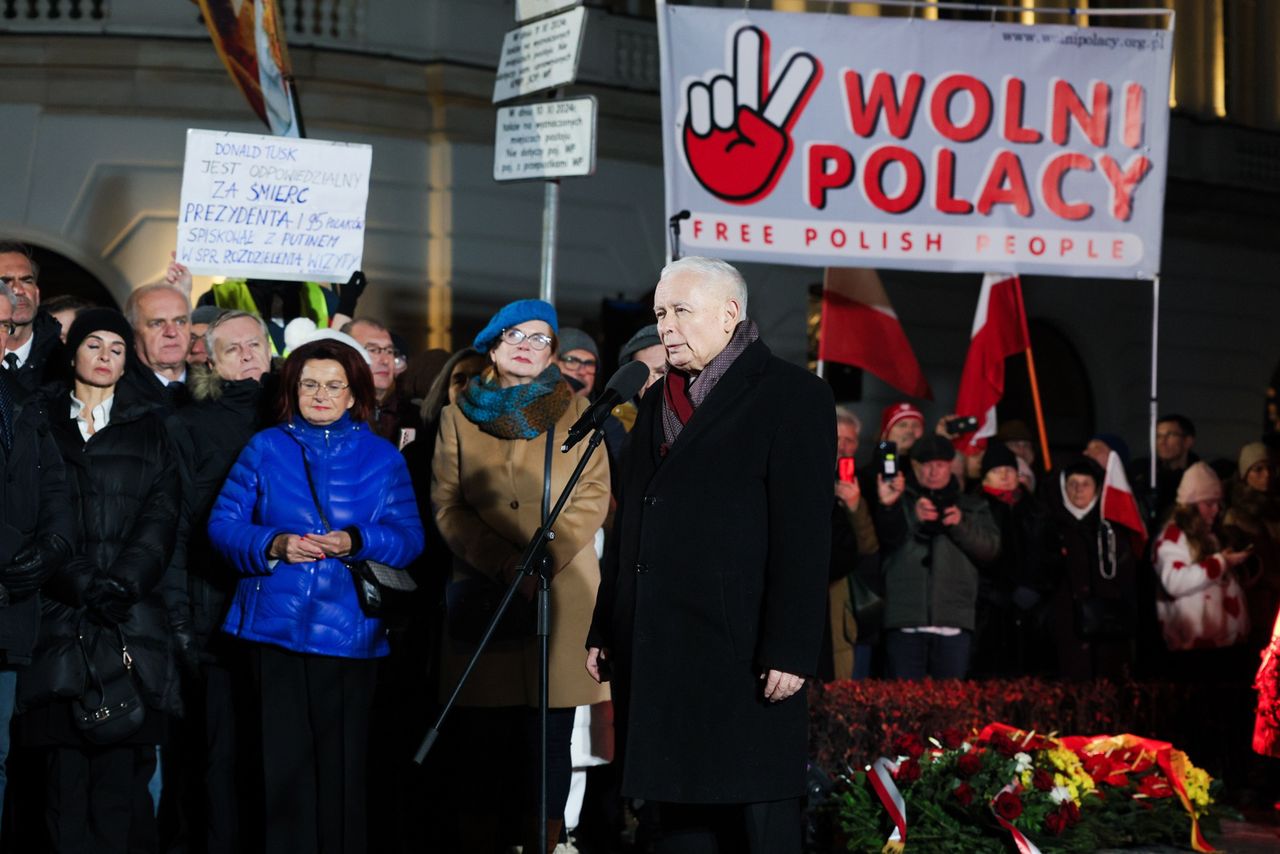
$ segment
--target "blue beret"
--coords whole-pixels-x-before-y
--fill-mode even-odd
[[[553,333],[558,332],[558,322],[556,310],[550,303],[542,300],[527,299],[512,302],[502,307],[476,336],[473,342],[474,349],[482,353],[488,352],[503,330],[531,320],[541,320],[548,323]]]

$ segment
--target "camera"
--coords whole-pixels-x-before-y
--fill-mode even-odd
[[[973,416],[965,416],[945,420],[944,427],[948,434],[954,436],[973,432],[977,430],[979,426],[979,421],[977,417]]]

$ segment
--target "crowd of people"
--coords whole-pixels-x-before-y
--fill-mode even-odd
[[[530,576],[462,692],[439,749],[421,770],[410,763],[413,748],[462,673],[500,593],[518,578],[523,551],[589,449],[559,447],[599,390],[600,345],[539,299],[510,302],[461,350],[412,358],[383,321],[358,314],[363,275],[333,289],[310,283],[226,280],[191,306],[189,274],[174,262],[162,281],[133,290],[122,312],[56,296],[42,302],[39,271],[26,245],[0,240],[0,447],[5,459],[0,537],[0,790],[6,804],[0,847],[7,851],[108,852],[389,851],[433,849],[477,852],[577,850],[607,851],[647,820],[628,792],[667,802],[667,828],[721,820],[671,804],[790,802],[802,785],[803,699],[790,700],[806,679],[995,677],[1250,679],[1280,600],[1280,512],[1269,445],[1246,444],[1229,472],[1197,460],[1193,422],[1176,414],[1159,420],[1155,485],[1118,436],[1101,433],[1061,468],[1043,472],[1027,428],[1010,422],[977,457],[959,455],[952,417],[928,431],[922,411],[909,400],[885,408],[874,436],[817,381],[771,356],[746,313],[745,282],[723,263],[688,258],[662,272],[653,324],[637,330],[616,357],[649,368],[647,383],[604,421],[605,451],[587,460],[547,549],[551,601],[547,821],[539,819],[539,664]],[[1100,498],[1114,455],[1148,505],[1149,537],[1105,517]],[[823,591],[796,567],[827,567],[826,619],[806,617]],[[631,755],[624,774],[609,765],[620,746],[625,695]],[[689,769],[688,753],[715,755],[716,776]],[[386,586],[385,572],[412,577],[416,592]],[[677,693],[681,706],[648,703],[657,689]],[[727,720],[725,697],[747,698]]]

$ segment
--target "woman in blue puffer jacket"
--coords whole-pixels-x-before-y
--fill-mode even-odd
[[[395,567],[406,567],[423,549],[423,531],[406,465],[392,444],[374,434],[366,422],[376,403],[367,357],[356,345],[323,338],[296,347],[281,371],[280,424],[255,435],[232,468],[210,515],[209,535],[216,548],[242,574],[223,630],[251,643],[252,668],[260,691],[267,852],[321,851],[362,852],[366,849],[366,754],[377,659],[390,651],[383,624],[361,611],[353,575],[344,561],[370,559]],[[318,510],[308,482],[308,466],[323,513]]]

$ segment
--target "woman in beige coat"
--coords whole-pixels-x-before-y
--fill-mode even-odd
[[[521,300],[503,307],[475,339],[474,348],[488,355],[492,366],[469,384],[456,403],[443,409],[433,462],[432,498],[437,526],[454,556],[454,583],[479,573],[505,585],[513,578],[519,558],[542,519],[547,442],[551,441],[550,498],[553,504],[588,445],[584,442],[565,455],[558,448],[588,403],[573,394],[553,363],[557,322],[554,307],[539,300]],[[555,525],[549,550],[553,563],[549,676],[550,714],[548,801],[548,851],[560,837],[571,772],[568,746],[576,707],[608,700],[608,689],[591,680],[581,663],[600,577],[593,539],[604,520],[609,500],[609,474],[606,454],[595,453]],[[508,709],[508,713],[471,713],[495,730],[520,728],[525,768],[521,796],[525,818],[521,832],[529,854],[536,850],[538,778],[538,642],[532,637],[490,644],[458,701],[462,711]],[[474,791],[467,799],[459,828],[468,851],[484,851],[499,843],[495,798]],[[442,658],[441,693],[448,695],[475,647],[456,638],[446,637]],[[489,780],[510,774],[512,756],[498,766],[477,768]],[[528,604],[536,585],[530,580],[512,605]]]

